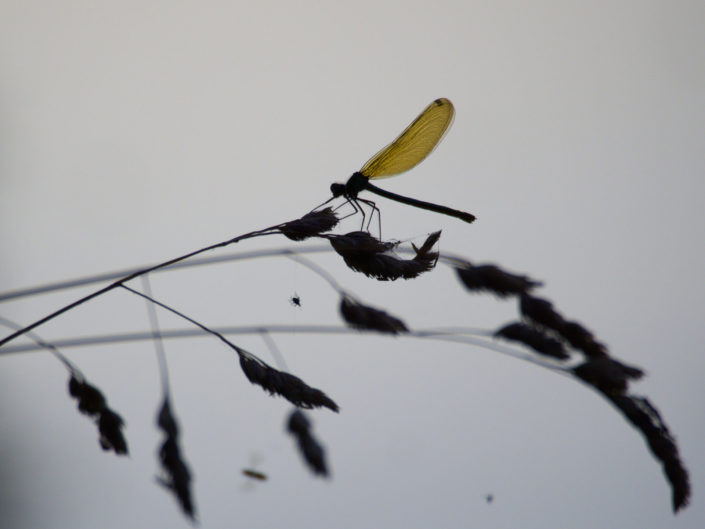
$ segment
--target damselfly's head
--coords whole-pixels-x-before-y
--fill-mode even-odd
[[[346,188],[345,184],[337,183],[333,183],[330,187],[331,192],[334,198],[337,198],[344,195],[346,190]]]

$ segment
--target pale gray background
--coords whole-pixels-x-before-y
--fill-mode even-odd
[[[704,264],[705,7],[701,1],[485,2],[373,2],[3,2],[0,7],[0,291],[163,260],[237,234],[297,217],[327,198],[329,183],[346,179],[436,97],[449,97],[458,108],[454,127],[430,158],[411,173],[381,183],[386,189],[472,211],[480,219],[473,225],[380,200],[386,237],[417,240],[442,227],[441,248],[531,274],[548,284],[542,291],[569,317],[585,322],[618,358],[645,368],[650,376],[634,390],[650,396],[676,435],[693,481],[693,505],[674,519],[665,478],[638,435],[603,400],[579,384],[530,364],[478,348],[382,337],[276,336],[293,372],[335,397],[343,410],[315,412],[316,435],[328,446],[333,480],[311,479],[281,425],[289,406],[246,383],[231,353],[210,337],[166,343],[185,455],[195,474],[195,494],[202,527],[347,527],[622,528],[700,527],[705,515],[701,495],[705,483],[703,369]],[[159,432],[152,426],[160,392],[152,347],[145,343],[66,350],[125,418],[132,457],[123,460],[99,451],[95,429],[67,397],[63,367],[44,352],[0,357],[0,525],[10,528],[187,527],[172,498],[154,484]],[[212,325],[338,322],[335,293],[307,270],[281,259],[209,267],[152,277],[155,295]],[[362,299],[404,317],[410,326],[468,325],[492,328],[512,318],[515,305],[464,293],[447,268],[414,282],[382,284],[350,272],[332,255],[316,259]],[[114,292],[38,329],[45,339],[148,328],[144,303],[122,292]],[[80,290],[0,305],[1,314],[26,324],[88,291]],[[251,488],[240,473],[255,454],[271,480]],[[261,338],[244,337],[238,343],[270,359]],[[241,250],[285,244],[280,238],[242,244]],[[301,311],[286,301],[296,291],[303,299]],[[164,328],[185,326],[161,313]]]

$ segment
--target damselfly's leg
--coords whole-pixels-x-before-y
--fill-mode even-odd
[[[311,212],[315,211],[331,202],[332,201],[337,197],[334,196],[317,206],[312,209]]]
[[[359,201],[365,204],[371,208],[371,212],[365,230],[369,232],[369,228],[374,217],[375,213],[376,213],[378,220],[379,237],[381,240],[381,213],[375,202],[370,200],[364,199],[358,199]]]
[[[345,201],[340,204],[333,209],[334,213],[336,211],[345,205],[349,204],[353,208],[352,212],[344,216],[339,219],[341,221],[347,218],[355,215],[360,212],[359,205],[357,207],[351,198],[346,198]]]
[[[365,230],[365,222],[367,217],[363,207],[360,204],[360,202],[367,203],[367,201],[363,199],[360,199],[357,197],[350,199],[353,206],[357,209],[355,210],[360,212],[362,216],[361,227],[360,229],[363,231]]]

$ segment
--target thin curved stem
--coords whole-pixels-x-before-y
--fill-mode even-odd
[[[224,337],[222,333],[213,330],[194,319],[171,307],[157,300],[146,294],[133,289],[125,285],[121,285],[121,287],[130,292],[141,297],[154,304],[159,306],[198,327],[205,332],[215,336],[237,352],[240,349],[234,344]],[[164,332],[161,337],[166,337]]]
[[[176,314],[197,326],[201,330],[185,329],[161,330],[162,339],[176,339],[201,337],[203,332],[216,336],[229,346],[237,351],[238,347],[227,339],[224,335],[281,334],[302,334],[355,335],[362,334],[359,330],[337,325],[309,325],[267,324],[252,326],[208,327],[155,300],[151,300],[156,304]],[[498,343],[490,338],[492,331],[474,328],[464,328],[450,327],[412,330],[403,334],[396,335],[396,339],[406,337],[454,342],[477,346],[516,358],[558,372],[567,372],[565,368],[540,360],[532,355]],[[152,340],[152,331],[137,332],[100,335],[54,340],[52,345],[62,348],[90,346]],[[24,344],[8,347],[0,351],[0,356],[37,351],[43,348],[36,344]],[[146,297],[143,293],[133,291],[137,296]],[[122,287],[131,291],[130,287]]]
[[[150,302],[152,298],[151,286],[148,275],[143,275],[141,279],[145,295],[148,315],[152,332],[152,336],[155,349],[164,399],[165,401],[170,399],[168,368],[165,350],[154,304]],[[121,286],[130,290],[135,293],[137,292],[122,284]]]
[[[164,268],[185,260],[196,255],[250,238],[277,233],[275,230],[279,225],[255,231],[224,241],[211,245],[170,260],[142,269],[133,272],[104,287],[73,302],[36,321],[0,340],[0,347],[6,343],[43,324],[66,312],[116,288],[122,286],[122,284],[135,278],[159,269]]]
[[[291,247],[281,247],[269,249],[242,252],[185,260],[185,257],[170,264],[153,264],[63,281],[57,282],[0,293],[0,302],[37,295],[109,281],[119,280],[129,276],[137,277],[143,273],[168,271],[250,259],[330,252],[334,251],[329,244],[314,245]],[[447,266],[463,266],[468,260],[456,254],[446,252],[440,252],[439,261]],[[404,254],[415,254],[412,249],[397,247],[394,251]]]
[[[58,360],[62,362],[72,375],[76,375],[79,379],[86,379],[81,372],[55,345],[44,340],[36,333],[32,331],[28,331],[26,334],[39,348],[46,349],[54,355]],[[13,329],[18,330],[22,328],[22,326],[6,318],[0,316],[0,324],[1,324]]]

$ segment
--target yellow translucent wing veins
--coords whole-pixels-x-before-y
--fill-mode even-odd
[[[441,140],[452,123],[454,116],[454,108],[450,100],[441,98],[434,101],[391,143],[382,149],[369,160],[365,164],[359,172],[370,179],[376,179],[396,175],[406,171],[417,165],[429,155]]]

